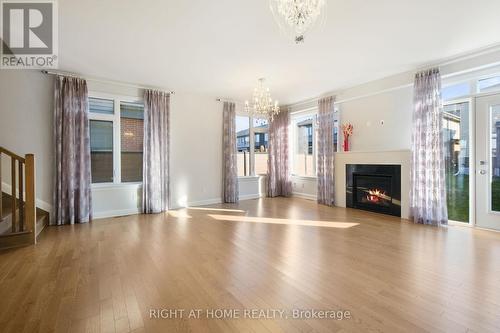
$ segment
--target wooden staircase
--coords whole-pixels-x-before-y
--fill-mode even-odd
[[[0,161],[4,158],[10,158],[11,170],[11,194],[0,192],[1,196],[0,201],[0,249],[4,249],[21,246],[35,244],[38,236],[45,226],[48,225],[49,217],[47,212],[36,208],[35,203],[35,162],[33,154],[28,154],[23,157],[16,154],[0,146]],[[2,184],[2,167],[0,162],[0,184]]]

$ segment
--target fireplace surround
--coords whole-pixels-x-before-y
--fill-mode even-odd
[[[365,210],[401,217],[401,165],[369,164],[346,164],[346,206],[352,208]]]

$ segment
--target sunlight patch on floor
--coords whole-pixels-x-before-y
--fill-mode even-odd
[[[176,218],[193,218],[184,210],[170,210],[172,211],[168,211],[168,214],[173,217]]]
[[[224,215],[208,214],[208,216],[216,220],[226,221],[245,222],[258,223],[277,224],[288,225],[311,226],[321,227],[338,228],[344,229],[353,227],[359,225],[359,223],[340,222],[330,221],[303,220],[297,219],[268,218],[262,217],[237,216],[235,215]]]
[[[203,207],[186,207],[186,209],[191,210],[211,211],[232,212],[237,212],[242,213],[246,212],[244,210],[234,209],[219,208]]]

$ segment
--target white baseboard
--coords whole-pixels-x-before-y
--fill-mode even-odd
[[[142,212],[140,208],[133,208],[131,209],[113,210],[95,213],[93,213],[93,219],[99,219],[117,217],[131,215],[139,214]]]
[[[45,201],[36,198],[36,207],[37,207],[47,212],[52,216],[53,208],[53,206]],[[12,191],[11,185],[4,182],[2,182],[1,190],[6,193],[10,195]],[[19,196],[19,193],[17,193],[17,196]]]
[[[239,199],[241,200],[239,201],[251,200],[258,199],[264,196],[260,194],[250,194],[248,195],[240,195]]]
[[[190,207],[202,206],[216,204],[222,203],[222,198],[211,198],[213,199],[209,199],[197,201],[188,202],[187,206]]]
[[[315,195],[304,193],[294,192],[293,191],[292,196],[301,198],[314,201],[317,201],[317,195]]]
[[[213,198],[211,199],[202,200],[196,201],[192,201],[187,203],[187,207],[193,207],[210,205],[223,203],[223,202],[222,198]],[[246,195],[240,195],[239,199],[241,201],[257,199],[258,199],[264,196],[260,194],[250,194]],[[180,205],[177,204],[170,207],[170,209],[180,209],[185,207],[181,205]]]

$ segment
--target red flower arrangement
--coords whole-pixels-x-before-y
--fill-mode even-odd
[[[349,138],[353,133],[353,125],[349,123],[342,125],[342,129],[344,138],[343,149],[345,152],[349,151]]]

